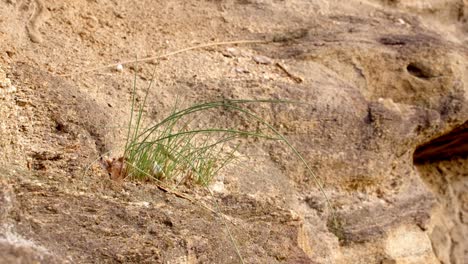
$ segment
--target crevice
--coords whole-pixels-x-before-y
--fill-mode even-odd
[[[434,77],[430,70],[426,67],[423,66],[418,63],[409,63],[406,68],[407,72],[412,75],[418,78],[423,79],[429,79],[433,77]]]
[[[448,160],[459,157],[464,158],[468,157],[468,121],[462,125],[456,128],[450,132],[427,143],[417,148],[414,154],[414,164],[422,164],[428,162],[440,161],[444,160]]]

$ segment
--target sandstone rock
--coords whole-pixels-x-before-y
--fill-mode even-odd
[[[439,263],[432,250],[431,240],[429,239],[428,235],[416,226],[400,226],[397,230],[391,231],[385,243],[385,252],[389,257],[391,259],[395,260],[395,264],[417,264],[421,263],[434,264]]]
[[[0,204],[0,222],[22,222],[14,233],[45,247],[63,260],[72,255],[74,262],[188,263],[239,263],[239,258],[229,234],[234,238],[246,263],[374,263],[466,263],[467,218],[465,126],[468,119],[466,1],[451,0],[281,1],[264,0],[220,1],[174,1],[147,1],[141,5],[126,0],[113,5],[108,1],[47,1],[47,10],[54,15],[45,26],[36,28],[43,41],[32,45],[27,38],[27,26],[34,13],[34,1],[23,1],[22,6],[0,5],[1,50],[15,50],[14,56],[0,55],[0,60],[12,65],[8,70],[21,85],[21,92],[5,98],[0,105],[0,162],[7,165],[22,160],[47,164],[48,171],[33,170],[9,178],[20,207],[9,208]],[[111,151],[117,156],[124,145],[132,88],[137,84],[136,102],[148,101],[143,122],[156,123],[174,110],[174,102],[186,103],[245,98],[291,100],[295,103],[247,105],[283,135],[310,166],[310,171],[287,144],[240,137],[242,161],[226,168],[226,178],[216,183],[213,198],[206,189],[180,184],[182,198],[146,182],[129,182],[117,175],[123,161],[109,160],[105,163],[112,177],[120,179],[118,189],[105,182],[99,166],[82,175],[94,158]],[[140,70],[136,77],[128,70],[114,75],[93,70],[77,75],[60,75],[75,68],[94,67],[131,54],[152,54],[175,52],[156,65],[142,64],[131,68]],[[242,113],[220,109],[219,113],[190,120],[198,127],[212,123],[255,131],[263,131],[262,122],[247,122]],[[225,46],[177,50],[211,41],[237,38],[258,40],[263,43],[244,43],[229,48]],[[9,243],[4,250],[34,263],[41,252],[13,251]],[[157,81],[146,97],[139,88],[146,87],[153,70]],[[33,154],[36,148],[59,154],[56,158]],[[274,59],[276,67],[259,66]],[[11,86],[4,73],[2,86]],[[9,196],[1,196],[0,202],[7,202]],[[160,173],[159,166],[154,166],[154,174]],[[268,59],[253,55],[264,54]]]
[[[8,78],[7,77],[5,72],[0,68],[0,95],[3,94],[13,93],[16,92],[16,87],[12,85],[11,80]]]

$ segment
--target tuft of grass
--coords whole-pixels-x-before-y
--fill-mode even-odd
[[[250,112],[239,104],[249,103],[276,102],[272,100],[223,100],[196,104],[181,110],[175,109],[165,118],[161,121],[144,129],[141,128],[141,122],[142,108],[139,109],[135,124],[131,125],[124,155],[127,166],[125,173],[128,177],[142,179],[155,178],[159,180],[170,180],[178,185],[187,180],[206,186],[210,183],[215,175],[226,165],[235,158],[234,153],[239,145],[232,146],[239,138],[246,137],[262,138],[269,140],[280,140],[279,137],[260,131],[241,130],[234,127],[210,127],[194,128],[193,124],[200,118],[203,119],[212,114],[212,110],[236,110],[242,113]]]
[[[144,129],[140,128],[143,109],[142,105],[139,110],[135,126],[130,123],[124,158],[128,166],[125,172],[127,176],[142,179],[152,178],[174,180],[178,184],[189,178],[202,185],[207,186],[219,170],[234,159],[234,152],[237,147],[230,151],[226,151],[225,145],[242,137],[250,137],[283,142],[304,165],[325,199],[330,212],[334,216],[334,211],[319,179],[308,163],[295,147],[274,127],[247,107],[245,105],[256,105],[264,103],[274,104],[281,103],[300,103],[292,101],[264,99],[234,99],[228,100],[222,100],[195,104],[181,110],[174,109],[171,114],[156,124]],[[246,120],[252,123],[260,124],[262,128],[251,131],[234,128],[210,127],[193,129],[190,125],[192,121],[197,119],[192,116],[201,115],[201,118],[208,116],[209,111],[222,109],[239,113]]]
[[[229,147],[229,143],[236,142],[236,139],[249,137],[283,142],[304,165],[325,199],[331,214],[335,213],[319,179],[308,163],[295,147],[276,129],[247,107],[251,105],[287,103],[305,104],[297,101],[270,99],[228,99],[194,104],[186,108],[179,110],[176,105],[169,115],[157,123],[143,129],[142,124],[143,114],[149,91],[154,81],[154,72],[146,91],[143,101],[138,107],[136,117],[134,113],[136,109],[136,72],[134,78],[132,97],[131,112],[123,158],[126,165],[123,169],[122,174],[127,177],[141,179],[170,180],[178,185],[189,179],[198,184],[207,186],[218,172],[226,165],[235,158],[234,153],[238,146]],[[219,118],[219,114],[221,110],[239,113],[247,123],[258,124],[262,127],[254,131],[244,130],[235,127],[202,127],[194,128],[193,123],[201,119],[206,120],[215,110],[215,118]]]
[[[143,114],[149,91],[154,79],[154,72],[145,94],[143,101],[137,109],[136,100],[136,70],[132,94],[131,112],[124,152],[122,159],[125,166],[122,166],[120,174],[126,177],[145,180],[150,179],[171,181],[175,187],[188,180],[206,187],[221,169],[235,158],[234,154],[238,147],[240,138],[253,138],[279,141],[287,145],[294,154],[303,164],[323,195],[330,210],[332,222],[337,227],[335,213],[319,179],[310,166],[299,152],[279,131],[257,114],[248,108],[253,105],[287,103],[301,103],[287,100],[255,99],[234,99],[197,103],[182,109],[177,109],[177,104],[168,116],[155,124],[143,128]],[[237,126],[228,127],[224,126],[208,126],[193,125],[201,120],[207,120],[211,117],[220,118],[221,111],[236,112],[246,122],[260,127],[254,131],[241,129]],[[242,264],[244,262],[242,256],[226,222],[221,217]],[[219,206],[215,199],[216,209],[220,212]]]

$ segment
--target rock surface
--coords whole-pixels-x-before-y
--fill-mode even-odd
[[[0,0],[0,92],[0,141],[0,252],[0,263],[240,263],[239,254],[246,263],[467,263],[468,189],[466,134],[468,112],[468,2],[459,0],[274,1],[270,0],[207,1],[136,1],[12,1]],[[333,209],[329,208],[314,179],[284,144],[246,139],[238,150],[239,161],[228,166],[215,181],[215,195],[200,187],[182,186],[178,191],[191,199],[165,191],[153,184],[133,181],[113,181],[95,161],[102,155],[118,154],[124,145],[134,78],[139,89],[135,95],[141,102],[153,72],[156,81],[148,96],[147,118],[155,122],[171,111],[177,100],[183,104],[217,99],[268,98],[300,101],[306,104],[262,104],[252,109],[288,138],[311,166],[322,184]],[[208,116],[198,121],[201,125],[216,122],[223,125],[240,124],[254,131],[258,124],[243,123],[236,113],[223,112],[221,116]],[[180,49],[227,40],[256,40],[252,43],[217,45],[164,56]],[[136,66],[135,57],[148,59]]]

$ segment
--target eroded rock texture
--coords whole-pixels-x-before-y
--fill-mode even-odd
[[[466,153],[464,157],[455,157],[448,160],[422,163],[418,167],[422,177],[431,189],[436,195],[438,202],[436,207],[432,216],[432,225],[430,233],[433,249],[439,260],[443,263],[465,263],[468,261],[467,254],[468,245],[466,239],[468,235],[468,228],[467,217],[468,213],[467,206],[468,171]]]
[[[0,146],[4,155],[0,158],[0,250],[7,252],[0,260],[10,263],[67,263],[239,263],[242,258],[247,263],[374,263],[378,264],[467,263],[467,174],[466,123],[468,119],[468,2],[460,0],[275,1],[271,0],[215,1],[96,1],[75,0],[71,1],[0,1],[0,92]],[[186,105],[207,100],[269,98],[300,101],[304,104],[262,104],[250,107],[285,136],[311,166],[330,201],[331,210],[313,177],[287,146],[266,141],[243,139],[237,152],[239,160],[226,168],[215,181],[216,193],[212,196],[202,188],[184,185],[176,195],[147,182],[113,182],[96,162],[100,155],[119,155],[125,142],[126,129],[133,94],[140,103],[146,97],[143,88],[132,94],[134,78],[138,88],[146,87],[154,75],[156,82],[148,94],[145,122],[156,122],[172,111],[176,102]],[[255,130],[260,124],[245,122],[237,112],[221,111],[195,120],[198,127],[209,124]],[[202,43],[232,39],[258,40],[263,43],[215,46],[205,49],[195,49],[135,65],[134,58],[161,55]],[[129,62],[118,68],[98,66],[121,61]]]

